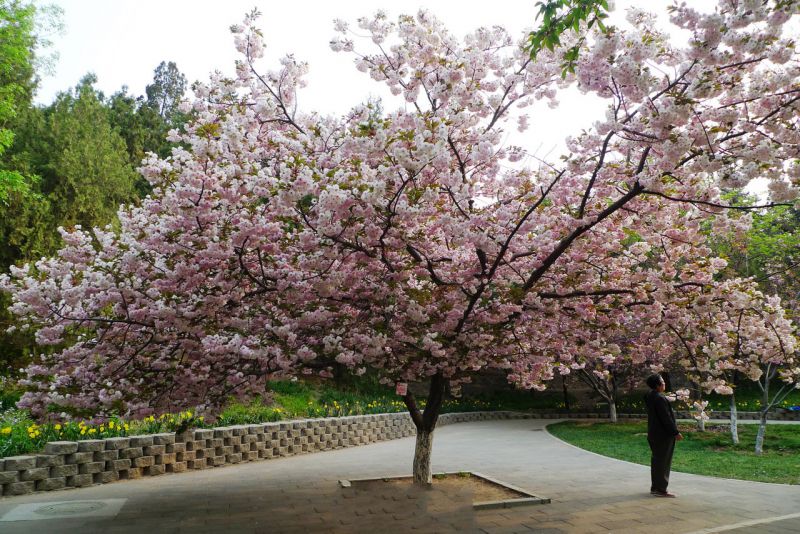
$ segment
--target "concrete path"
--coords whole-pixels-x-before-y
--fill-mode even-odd
[[[403,490],[371,491],[338,488],[337,479],[376,477],[409,473],[414,447],[413,437],[339,450],[52,493],[0,499],[0,533],[103,533],[222,532],[297,533],[332,532],[353,533],[436,532],[657,533],[800,533],[800,487],[730,480],[677,473],[672,474],[670,489],[680,496],[675,500],[649,496],[649,468],[596,455],[564,443],[548,434],[543,427],[553,421],[513,420],[457,424],[437,429],[433,457],[434,471],[477,471],[551,498],[551,504],[472,512],[469,494],[448,495],[434,490],[419,493]],[[112,516],[86,516],[52,519],[25,509],[50,503],[50,514],[65,510],[64,506],[84,507],[87,512],[102,505],[77,501],[111,500],[94,513],[110,512]],[[46,519],[10,521],[27,515]]]

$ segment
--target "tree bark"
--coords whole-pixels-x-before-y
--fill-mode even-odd
[[[618,422],[618,418],[617,413],[616,404],[614,400],[609,400],[609,418],[611,423],[616,423]]]
[[[413,466],[413,483],[416,485],[427,485],[432,483],[431,461],[431,457],[433,441],[433,431],[429,431],[422,429],[417,429],[415,451]]]
[[[763,452],[763,444],[766,430],[767,422],[767,410],[762,410],[760,417],[760,422],[755,445],[755,454],[760,456]]]
[[[431,378],[429,393],[425,409],[421,412],[417,407],[412,393],[408,392],[403,398],[416,428],[417,433],[413,466],[413,484],[421,486],[426,486],[432,483],[431,460],[433,435],[440,411],[444,395],[446,381],[440,372]]]
[[[730,428],[731,436],[733,444],[739,444],[738,427],[738,415],[736,403],[734,393],[730,397]]]

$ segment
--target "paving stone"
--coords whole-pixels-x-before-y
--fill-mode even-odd
[[[143,450],[145,456],[152,456],[164,454],[166,451],[166,445],[153,445],[144,447],[144,452]]]
[[[105,440],[87,440],[78,442],[78,452],[92,452],[101,451],[105,449]]]
[[[20,471],[0,471],[0,485],[13,483],[19,481],[19,477]]]
[[[131,447],[120,450],[119,455],[121,459],[132,459],[143,456],[143,449],[140,447]]]
[[[66,482],[67,486],[74,487],[82,487],[89,486],[93,484],[93,478],[91,474],[79,474],[75,475],[66,477]]]
[[[125,437],[118,437],[116,438],[109,438],[105,440],[107,450],[119,450],[131,447],[130,446],[130,439]]]
[[[56,478],[47,478],[42,480],[38,480],[35,485],[35,491],[49,491],[62,489],[66,487],[66,477],[58,477]]]
[[[154,445],[174,445],[176,442],[176,435],[173,433],[162,433],[153,435],[153,441]],[[193,436],[194,432],[189,433]]]
[[[172,473],[180,473],[186,471],[188,467],[186,462],[175,462],[166,465],[167,472]]]
[[[160,454],[155,456],[155,460],[157,465],[176,463],[176,453],[166,453],[164,454]]]
[[[20,482],[14,482],[7,484],[3,486],[3,496],[13,496],[24,495],[29,494],[34,492],[35,488],[35,481],[22,481]]]
[[[78,466],[74,464],[68,464],[70,465],[55,466],[50,469],[50,478],[57,478],[78,475]]]
[[[221,427],[213,430],[213,435],[215,439],[226,438],[233,438],[233,430],[229,427]]]
[[[37,467],[51,467],[60,465],[64,465],[65,461],[64,455],[37,455],[37,461],[36,463]]]
[[[98,473],[104,470],[105,466],[105,462],[88,462],[90,463],[80,464],[79,467],[79,474],[93,474]]]
[[[186,443],[175,443],[173,444],[166,444],[166,453],[182,453],[186,451]]]
[[[142,477],[143,476],[142,469],[137,467],[133,467],[125,471],[127,479],[138,479]]]
[[[36,456],[20,455],[22,456],[4,457],[4,471],[22,471],[28,469],[36,468],[37,460]]]
[[[154,439],[152,435],[144,435],[140,436],[130,436],[130,447],[135,448],[142,448],[148,446],[152,446],[154,442]]]
[[[120,459],[118,460],[113,460],[106,463],[105,471],[121,471],[130,469],[132,465],[132,461],[129,459]]]
[[[29,469],[20,472],[20,481],[36,481],[45,479],[49,477],[50,473],[50,467],[38,467],[37,468]]]
[[[175,453],[177,461],[190,461],[196,459],[200,459],[204,458],[205,451],[202,449],[198,451],[193,451],[181,452]]]
[[[194,431],[194,440],[201,440],[212,439],[214,436],[214,431],[211,429],[198,429]]]
[[[197,459],[199,460],[194,460],[186,462],[187,464],[187,469],[205,469],[214,465],[209,465],[206,459]]]
[[[103,484],[113,482],[119,480],[119,473],[116,471],[103,471],[98,473],[95,479],[95,483],[99,483]]]
[[[110,450],[106,450],[98,451],[94,453],[94,461],[106,461],[104,462],[115,460],[119,458],[119,450],[114,449]]]
[[[154,465],[155,461],[154,456],[141,456],[133,459],[133,465],[138,468],[147,467]]]
[[[166,470],[164,465],[152,465],[145,468],[145,474],[151,476],[155,476],[165,474]]]
[[[78,464],[92,462],[94,458],[94,452],[77,452],[72,454],[66,455],[65,460],[67,464]]]
[[[55,442],[50,442],[46,444],[44,450],[45,454],[60,455],[70,454],[78,451],[78,443],[69,441],[59,441]]]

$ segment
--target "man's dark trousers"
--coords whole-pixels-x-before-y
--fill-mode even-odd
[[[652,390],[644,397],[648,415],[648,442],[652,451],[651,462],[651,491],[663,493],[667,491],[672,458],[678,431],[673,410],[666,398],[656,390]]]
[[[673,436],[672,438],[647,438],[651,449],[651,491],[666,492],[669,480],[672,459],[676,440]]]

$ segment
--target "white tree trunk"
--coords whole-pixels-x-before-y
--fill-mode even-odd
[[[731,436],[733,444],[739,444],[738,427],[738,415],[735,398],[735,394],[730,396],[730,428]]]
[[[431,458],[433,438],[433,431],[428,431],[417,429],[415,451],[413,466],[413,481],[415,485],[427,485],[432,483],[431,462]]]
[[[756,440],[755,449],[755,454],[760,456],[763,452],[763,444],[766,430],[767,422],[767,411],[765,410],[761,412],[760,422]]]
[[[615,401],[609,401],[609,418],[611,423],[617,423],[618,419],[616,405]]]

